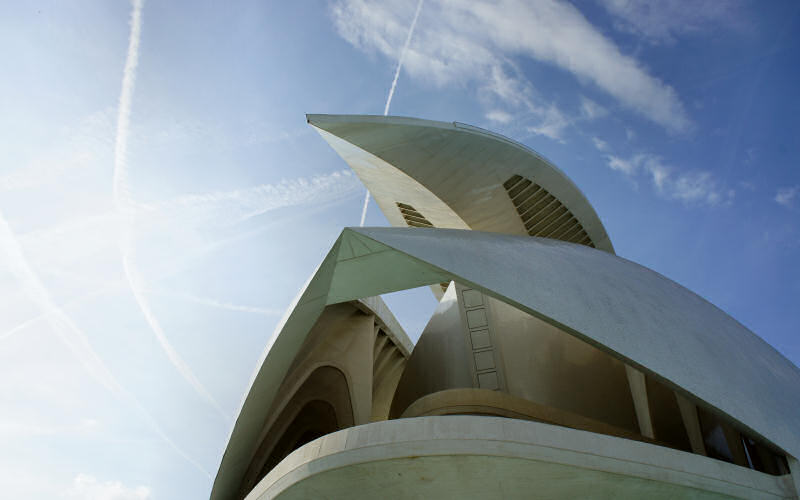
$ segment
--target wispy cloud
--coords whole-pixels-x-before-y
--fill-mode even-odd
[[[608,110],[594,101],[584,96],[581,96],[581,113],[583,117],[587,119],[592,120],[604,117],[608,115]]]
[[[647,0],[600,0],[601,5],[616,18],[616,27],[622,31],[633,33],[641,36],[652,43],[670,43],[675,41],[678,36],[707,31],[710,27],[719,26],[742,29],[745,25],[742,10],[744,2],[737,0],[662,0],[655,2]]]
[[[538,110],[537,113],[539,116],[539,123],[535,125],[526,128],[529,132],[544,136],[557,141],[564,142],[564,135],[565,129],[574,121],[569,118],[555,105],[551,104]]]
[[[623,174],[630,179],[634,180],[639,176],[644,176],[648,178],[658,194],[668,199],[678,200],[687,204],[714,206],[730,205],[735,197],[735,190],[727,187],[710,172],[706,171],[686,170],[682,171],[672,166],[667,165],[660,156],[649,154],[637,154],[628,158],[607,154],[606,158],[608,167]]]
[[[169,297],[211,307],[233,311],[250,313],[268,316],[278,316],[282,315],[284,311],[280,309],[237,304],[206,297],[200,297],[191,294],[157,289],[148,289],[147,293]]]
[[[779,204],[787,208],[792,208],[794,201],[800,193],[800,184],[795,186],[779,188],[776,193],[774,200]]]
[[[597,137],[592,137],[592,141],[595,147],[598,151],[605,152],[609,150],[609,146],[608,146],[607,142]]]
[[[511,122],[513,118],[511,114],[505,111],[498,109],[494,109],[489,111],[484,116],[489,120],[493,122],[503,124],[507,124]]]
[[[607,155],[607,165],[613,170],[621,172],[626,175],[631,176],[637,172],[643,157],[641,156],[637,156],[629,159],[625,159],[614,155]]]
[[[22,163],[23,167],[12,171],[0,177],[0,191],[16,191],[37,188],[43,185],[57,183],[69,172],[85,169],[100,164],[107,168],[107,163],[103,163],[111,154],[111,139],[113,132],[113,115],[109,109],[104,109],[88,115],[74,123],[41,153],[30,160]],[[9,164],[4,164],[3,168],[8,168]]]
[[[87,336],[83,331],[53,300],[37,274],[30,265],[16,236],[4,217],[0,212],[0,251],[4,254],[2,261],[24,291],[36,305],[55,333],[89,374],[93,378],[120,400],[132,407],[138,416],[143,419],[154,432],[178,454],[207,476],[210,474],[196,461],[185,452],[164,432],[156,421],[126,389],[119,383],[98,354],[92,348]]]
[[[46,316],[49,323],[65,344],[81,363],[86,370],[107,389],[115,393],[119,393],[121,389],[113,376],[100,358],[91,347],[88,339],[69,317],[55,303],[28,262],[16,236],[11,229],[4,217],[0,213],[0,249],[4,254],[3,261],[24,291]]]
[[[75,477],[71,486],[67,493],[67,497],[79,500],[147,500],[151,498],[151,492],[149,488],[142,485],[134,487],[126,486],[119,481],[100,481],[92,475],[81,473]]]
[[[161,217],[169,217],[185,219],[215,218],[224,223],[237,223],[279,209],[312,203],[319,205],[338,201],[357,194],[360,188],[359,181],[350,170],[345,169],[331,173],[285,180],[273,184],[262,184],[238,189],[199,193],[189,193],[165,200],[145,204],[137,203],[135,208],[140,216],[151,214]]]
[[[617,46],[597,29],[571,4],[555,0],[532,2],[517,0],[482,1],[478,0],[429,0],[426,6],[427,15],[419,21],[415,38],[408,50],[405,67],[412,78],[439,86],[462,86],[470,82],[475,82],[481,93],[491,96],[510,107],[521,106],[531,119],[542,122],[531,126],[551,132],[556,129],[552,111],[535,93],[533,84],[519,71],[512,58],[525,57],[553,65],[571,73],[582,82],[591,83],[628,108],[672,131],[682,132],[690,128],[691,122],[680,99],[673,88],[652,75],[633,57],[623,54]],[[398,56],[397,48],[405,35],[407,3],[395,1],[339,0],[332,8],[335,25],[341,36],[358,48],[393,58]]]

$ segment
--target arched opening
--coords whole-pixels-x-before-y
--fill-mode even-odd
[[[270,455],[266,460],[262,469],[260,476],[264,476],[276,465],[294,450],[313,440],[339,429],[335,409],[330,403],[320,400],[313,400],[305,404],[289,425],[274,447]]]
[[[354,425],[354,418],[348,385],[345,375],[338,369],[331,366],[323,366],[317,368],[311,373],[283,407],[279,415],[262,434],[261,442],[257,451],[251,462],[240,493],[242,498],[272,469],[294,450],[319,437]]]

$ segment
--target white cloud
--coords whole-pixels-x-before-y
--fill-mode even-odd
[[[774,199],[777,203],[785,207],[790,208],[793,204],[794,199],[797,197],[800,192],[800,185],[789,187],[785,187],[778,189]]]
[[[609,167],[613,170],[621,172],[626,175],[631,176],[637,172],[640,164],[639,158],[635,157],[630,159],[626,159],[612,155],[607,155],[607,162]]]
[[[554,105],[550,105],[542,110],[539,124],[534,126],[527,127],[527,131],[545,136],[554,140],[563,142],[563,134],[566,128],[573,122],[561,112],[558,107]]]
[[[571,4],[554,0],[527,2],[520,0],[479,1],[455,0],[430,0],[418,21],[414,39],[409,47],[404,66],[410,77],[439,86],[463,86],[473,81],[483,94],[492,96],[509,107],[522,107],[524,112],[541,123],[531,126],[552,136],[555,130],[550,107],[537,97],[532,85],[515,66],[512,57],[526,57],[554,65],[571,73],[582,82],[592,83],[627,107],[672,131],[686,131],[691,123],[674,89],[653,76],[633,58],[622,53],[616,45],[598,30]],[[332,7],[334,23],[340,35],[353,45],[367,52],[375,52],[396,61],[413,12],[405,1],[341,0]]]
[[[502,124],[507,124],[511,122],[513,118],[511,114],[502,110],[495,109],[486,113],[486,118],[491,121]]]
[[[659,191],[664,192],[668,180],[670,175],[670,169],[663,164],[660,158],[643,156],[646,159],[645,168],[650,175],[654,185]],[[687,181],[682,181],[681,184],[686,185]],[[683,187],[683,192],[685,192],[687,188]],[[686,198],[685,194],[681,197]]]
[[[592,137],[592,141],[595,147],[598,151],[605,152],[609,150],[609,146],[608,146],[607,142],[597,137]]]
[[[609,111],[594,101],[581,95],[581,113],[584,118],[591,120],[607,116]]]
[[[52,143],[42,148],[44,152],[22,163],[22,168],[14,169],[0,177],[0,192],[26,190],[60,182],[68,172],[91,169],[99,170],[98,165],[106,169],[111,150],[110,138],[113,134],[112,112],[105,109],[90,114],[77,121],[56,137]],[[10,166],[6,163],[1,168],[5,169]]]
[[[147,500],[151,498],[151,493],[149,488],[143,485],[132,487],[126,486],[119,481],[99,481],[92,475],[81,473],[76,476],[68,492],[68,497],[80,500]]]
[[[600,0],[601,4],[616,18],[616,27],[622,31],[633,33],[641,36],[653,43],[673,42],[678,35],[702,32],[713,26],[743,27],[742,16],[738,13],[743,3],[737,0],[661,0],[657,1],[643,0]]]
[[[612,155],[606,156],[608,166],[613,170],[621,172],[632,179],[641,174],[648,176],[655,190],[662,196],[688,204],[713,206],[726,205],[732,203],[735,196],[735,190],[725,187],[712,173],[705,171],[681,171],[671,166],[666,165],[661,157],[649,154],[637,154],[629,158],[624,158]]]

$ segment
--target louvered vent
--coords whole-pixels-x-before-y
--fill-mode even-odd
[[[576,217],[556,198],[541,186],[531,180],[518,175],[514,175],[503,184],[506,190],[524,224],[529,236],[544,237],[586,245],[595,248],[594,244]]]
[[[397,205],[407,225],[411,227],[434,227],[431,222],[426,219],[422,214],[413,207],[404,203],[396,202]],[[445,292],[450,283],[440,283],[443,292]]]
[[[426,219],[423,215],[412,206],[398,202],[397,205],[402,215],[408,226],[415,227],[433,227],[432,223]]]

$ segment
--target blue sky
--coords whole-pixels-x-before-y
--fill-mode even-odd
[[[0,4],[0,141],[0,309],[0,485],[13,498],[145,499],[206,498],[250,374],[282,313],[345,226],[358,225],[365,190],[343,162],[305,123],[304,113],[382,113],[418,1],[168,2],[7,2]],[[505,134],[539,151],[567,173],[595,206],[619,255],[648,266],[708,298],[800,365],[800,136],[800,7],[796,2],[694,1],[587,0],[583,2],[425,0],[391,102],[390,114],[469,123]],[[435,303],[427,289],[386,298],[414,340]],[[375,205],[369,205],[366,225],[387,224]]]

